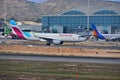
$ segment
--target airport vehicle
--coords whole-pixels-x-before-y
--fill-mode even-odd
[[[27,32],[23,32],[18,26],[14,20],[10,20],[11,27],[12,31],[14,34],[18,35],[19,38],[21,38],[29,40],[39,40],[46,41],[46,45],[57,44],[63,44],[63,42],[79,42],[86,41],[87,40],[89,35],[83,35],[83,36],[76,34],[71,34],[57,33],[39,33],[33,32],[29,33]]]
[[[19,39],[34,40],[40,40],[40,39],[36,37],[31,33],[33,32],[23,31],[22,31],[14,20],[10,20],[10,27],[12,31],[13,34],[18,36]]]
[[[120,41],[120,34],[103,34],[99,32],[94,24],[92,24],[92,29],[93,29],[92,33],[93,31],[93,36],[98,39],[100,39],[108,41]]]

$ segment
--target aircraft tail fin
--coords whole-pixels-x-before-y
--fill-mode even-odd
[[[92,26],[92,34],[94,37],[98,37],[99,33],[98,30],[97,30],[95,25],[93,23]]]
[[[4,27],[4,32],[2,33],[7,34],[11,34],[13,32],[11,30],[5,22]]]
[[[14,20],[10,20],[10,25],[12,26],[10,26],[12,30],[12,33],[18,36],[18,38],[23,39],[25,39],[24,35],[22,31]]]
[[[94,24],[92,24],[92,35],[97,38],[100,39],[105,39],[103,35],[100,33],[99,32]]]

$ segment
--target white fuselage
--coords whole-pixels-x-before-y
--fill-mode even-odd
[[[105,38],[106,39],[112,40],[113,39],[120,38],[120,34],[102,34]]]
[[[86,37],[80,37],[80,35],[74,34],[70,34],[56,33],[33,33],[36,37],[49,39],[58,40],[66,42],[74,42],[85,41],[86,39]]]

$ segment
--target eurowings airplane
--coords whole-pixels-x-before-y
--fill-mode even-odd
[[[10,20],[10,27],[12,31],[13,34],[18,36],[19,39],[34,40],[40,40],[40,39],[36,37],[30,32],[26,32],[22,31],[14,20]]]
[[[93,24],[92,23],[93,35],[95,38],[104,40],[109,41],[113,41],[120,40],[120,34],[102,34],[97,30],[95,25]]]
[[[41,40],[42,38],[42,41],[46,41],[46,45],[55,44],[63,44],[63,42],[79,42],[86,41],[88,39],[88,35],[82,36],[81,36],[77,34],[70,34],[56,33],[38,33],[34,32],[30,34],[31,33],[25,32],[23,32],[18,26],[14,20],[10,20],[11,28],[13,33],[17,35],[18,35],[19,38],[30,40]]]
[[[50,45],[51,43],[56,44],[63,44],[65,42],[82,42],[87,40],[87,37],[85,36],[81,36],[77,34],[70,34],[56,33],[33,33],[36,37],[41,38],[45,40],[46,40],[47,44],[46,42],[46,45]]]

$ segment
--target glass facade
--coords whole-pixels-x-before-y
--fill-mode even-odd
[[[60,15],[85,15],[85,13],[78,11],[68,11],[70,12],[65,12],[62,14]]]
[[[119,14],[115,12],[110,10],[100,10],[102,11],[95,12],[94,15],[102,15],[100,14],[104,15],[102,14],[109,15],[114,15],[112,14],[117,15]]]
[[[86,28],[87,26],[87,17],[88,19],[87,15],[84,15],[86,14],[80,11],[69,11],[67,12],[66,12],[60,15],[55,15],[47,16],[49,15],[43,16],[42,17],[42,28],[45,29],[43,28],[48,28],[49,26],[60,25],[58,26],[63,26],[63,28],[78,28],[78,26],[83,26],[81,27]],[[103,26],[105,28],[104,26],[111,26],[120,27],[120,15],[117,15],[119,14],[113,11],[107,10],[102,10],[97,12],[96,12],[93,14],[89,16],[89,26],[91,26],[91,24],[100,25],[98,26]]]
[[[90,24],[92,24],[92,23],[97,25],[106,26],[115,26],[120,27],[120,16],[90,16]]]

